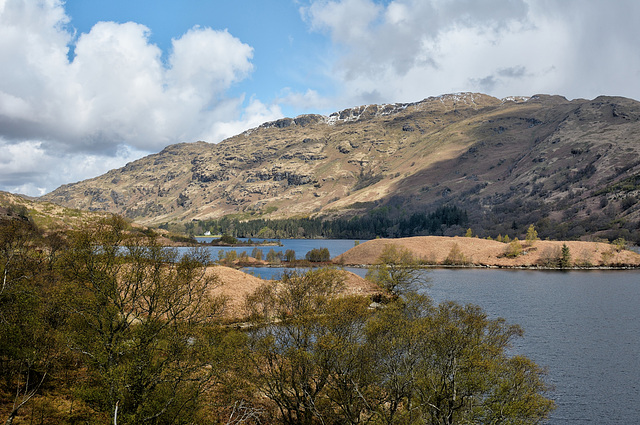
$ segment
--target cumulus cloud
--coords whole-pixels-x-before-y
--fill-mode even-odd
[[[59,170],[59,163],[82,165],[104,155],[103,164],[121,163],[131,155],[122,152],[149,152],[159,150],[171,143],[200,140],[216,142],[234,131],[263,119],[273,119],[281,115],[279,108],[253,105],[243,111],[243,98],[229,98],[226,93],[232,85],[246,78],[252,71],[253,49],[226,31],[195,27],[172,41],[172,47],[166,62],[162,58],[163,52],[149,41],[150,29],[137,23],[98,22],[88,33],[78,35],[69,30],[69,19],[60,0],[1,0],[0,5],[0,55],[3,65],[0,69],[0,138],[5,155],[11,155],[12,167],[2,167],[0,180],[5,188],[10,189],[11,181],[18,181],[18,170],[30,169],[29,164],[37,157],[41,163]],[[46,191],[56,188],[43,180]],[[83,169],[76,168],[77,176],[83,176]],[[33,169],[35,178],[42,169]],[[26,192],[33,194],[33,186]],[[22,161],[26,167],[17,166]]]
[[[640,13],[640,4],[634,0],[607,1],[601,0],[396,0],[385,2],[370,0],[314,0],[300,10],[311,30],[329,35],[338,46],[332,53],[338,55],[331,65],[335,80],[342,88],[343,103],[366,103],[371,100],[386,101],[413,101],[428,96],[459,91],[483,91],[496,96],[525,95],[544,92],[564,95],[568,97],[594,97],[600,94],[632,93],[639,97],[640,52],[636,47],[640,29],[634,21]]]
[[[142,151],[123,145],[118,148],[114,155],[106,155],[83,153],[62,153],[48,149],[43,141],[32,141],[10,142],[0,138],[0,150],[3,154],[0,158],[0,188],[7,191],[35,196],[40,196],[54,188],[67,183],[94,177],[139,158],[147,152]]]

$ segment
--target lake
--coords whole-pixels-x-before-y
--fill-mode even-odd
[[[523,327],[525,336],[515,342],[513,352],[527,356],[548,369],[547,382],[556,388],[550,396],[558,403],[549,423],[554,425],[567,424],[602,424],[606,425],[639,423],[640,414],[640,271],[544,271],[477,269],[435,269],[427,272],[431,282],[423,290],[437,302],[448,300],[479,305],[492,317],[502,317]],[[315,241],[296,252],[300,258],[313,247],[328,247],[332,253],[353,247],[354,241],[344,241],[332,249],[330,240]],[[246,270],[265,278],[280,274],[283,269],[265,268],[253,268]],[[348,269],[362,276],[366,273],[366,269]]]
[[[307,252],[315,248],[325,248],[329,249],[331,259],[354,247],[355,244],[361,242],[356,240],[320,239],[293,239],[269,240],[253,238],[252,241],[257,242],[267,242],[280,243],[280,246],[258,246],[257,248],[263,252],[263,258],[266,258],[266,254],[272,249],[283,254],[288,250],[293,250],[296,254],[296,259],[304,259]],[[211,252],[212,259],[217,259],[219,251],[225,252],[235,250],[238,255],[245,251],[249,256],[255,247],[226,247],[210,246],[206,248]],[[205,238],[197,237],[196,239],[202,242],[208,242],[212,238]],[[240,241],[246,242],[247,238],[239,238]]]
[[[554,424],[631,424],[640,421],[640,284],[640,273],[636,271],[574,271],[566,272],[487,270],[478,269],[457,270],[439,269],[430,272],[431,286],[425,290],[435,301],[452,300],[480,305],[491,317],[502,317],[523,327],[526,335],[515,343],[514,351],[529,357],[538,364],[548,368],[547,382],[556,387],[552,395],[558,405],[549,423]]]

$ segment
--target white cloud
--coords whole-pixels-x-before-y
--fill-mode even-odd
[[[640,29],[635,21],[640,13],[640,3],[634,0],[605,1],[601,0],[395,0],[388,2],[369,0],[316,0],[300,10],[311,30],[329,34],[337,45],[331,71],[341,89],[340,103],[357,104],[375,102],[415,101],[428,96],[459,91],[480,91],[497,96],[526,95],[543,92],[575,97],[594,97],[600,94],[620,94],[640,98],[640,52],[637,41],[640,37]]]
[[[306,111],[310,113],[320,113],[319,111],[325,111],[329,108],[335,107],[327,97],[323,96],[316,90],[309,89],[304,92],[298,92],[294,91],[289,88],[285,88],[281,92],[277,100],[279,104],[291,106],[298,111]],[[333,110],[329,110],[329,112],[336,112]]]
[[[165,64],[162,51],[149,41],[150,29],[138,23],[99,22],[87,33],[77,35],[69,31],[63,2],[58,0],[0,0],[0,109],[0,137],[5,155],[11,155],[11,166],[0,169],[0,187],[11,189],[11,182],[26,178],[25,169],[31,169],[36,182],[45,168],[72,181],[88,176],[79,164],[96,163],[89,175],[96,175],[107,164],[120,167],[130,155],[121,152],[153,152],[175,142],[202,140],[216,142],[265,118],[274,119],[282,114],[278,107],[252,103],[243,111],[242,97],[232,98],[227,95],[228,89],[252,73],[253,49],[227,32],[196,26],[180,37],[172,40],[172,47]],[[62,180],[58,178],[41,178],[39,182],[20,186],[29,193],[39,192],[41,187],[51,190]],[[48,167],[32,168],[28,166],[35,158]],[[74,163],[65,170],[61,171],[61,163]],[[73,54],[69,55],[69,46],[74,46]]]
[[[83,35],[73,32],[62,0],[0,0],[0,189],[20,188],[30,194],[52,190],[59,184],[93,176],[148,152],[158,151],[173,142],[203,140],[215,142],[283,115],[281,111],[330,112],[358,104],[415,101],[429,96],[460,91],[481,91],[498,97],[542,93],[591,98],[602,94],[621,95],[640,99],[640,28],[636,21],[640,13],[638,0],[371,0],[307,0],[299,11],[316,39],[326,35],[321,48],[300,54],[303,61],[313,61],[313,72],[295,74],[311,88],[282,89],[272,104],[251,97],[247,102],[244,94],[228,94],[254,72],[253,48],[227,32],[197,26],[172,41],[171,51],[163,52],[150,41],[150,29],[137,23],[100,22]],[[326,51],[324,41],[332,43]]]
[[[143,156],[146,152],[136,150],[123,145],[118,148],[113,156],[82,153],[60,153],[48,150],[45,143],[37,141],[8,142],[0,138],[0,151],[4,152],[0,160],[0,187],[7,191],[35,196],[43,195],[50,190],[63,184],[93,177],[130,162]]]
[[[208,140],[221,140],[238,134],[248,129],[257,127],[265,122],[274,120],[282,117],[283,113],[278,105],[266,105],[256,98],[251,100],[239,118],[235,120],[215,120],[209,131],[210,136]]]
[[[334,40],[340,43],[344,42],[348,43],[361,42],[365,40],[370,34],[371,30],[371,26],[378,18],[383,8],[370,0],[343,0],[341,1],[335,1],[315,2],[310,7],[302,9],[302,12],[310,22],[312,29],[319,30],[329,29]]]

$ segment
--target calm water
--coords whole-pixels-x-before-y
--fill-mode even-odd
[[[548,368],[547,382],[556,387],[551,397],[556,400],[557,408],[549,423],[554,424],[640,424],[640,271],[543,272],[539,271],[473,270],[435,270],[430,272],[431,286],[425,290],[437,301],[449,300],[480,305],[492,317],[503,317],[511,323],[521,324],[525,331],[525,336],[516,342],[515,351],[528,356],[539,364]]]
[[[361,241],[349,240],[344,240],[330,239],[324,240],[302,239],[283,239],[281,240],[268,240],[275,242],[280,242],[281,246],[262,246],[257,248],[263,252],[263,258],[266,258],[267,253],[272,249],[283,254],[289,249],[293,250],[296,254],[296,259],[304,259],[307,252],[315,248],[325,248],[329,249],[331,259],[354,247],[354,245]],[[218,251],[226,252],[234,249],[238,255],[245,251],[249,256],[255,247],[219,247],[213,246],[208,248],[213,259],[218,259]],[[201,241],[206,241],[211,240],[206,238],[195,238]],[[261,241],[263,240],[254,238],[253,241]],[[246,241],[246,238],[241,238],[242,241]]]
[[[551,396],[558,405],[549,422],[554,425],[567,424],[640,424],[640,271],[583,271],[559,272],[480,269],[437,269],[427,272],[431,282],[424,290],[437,302],[448,300],[479,305],[492,317],[502,317],[523,327],[526,336],[516,341],[514,351],[532,358],[536,363],[548,369],[547,382],[555,387]],[[354,241],[342,241],[335,247],[326,241],[305,241],[308,245],[295,245],[295,250],[299,259],[313,247],[328,247],[332,257],[353,247]],[[246,270],[267,279],[279,275],[282,269],[253,268]],[[350,269],[362,276],[365,269]]]

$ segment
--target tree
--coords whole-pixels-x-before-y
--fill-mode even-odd
[[[361,391],[362,396],[366,398],[371,418],[386,425],[412,423],[417,419],[416,412],[417,377],[421,367],[421,356],[425,351],[422,347],[424,343],[424,328],[421,323],[432,308],[431,300],[427,297],[410,292],[387,305],[384,309],[376,310],[367,322],[366,331],[365,351],[370,353],[370,365],[372,380],[366,390]]]
[[[286,274],[282,282],[266,285],[248,299],[255,325],[251,330],[249,351],[252,362],[252,381],[257,384],[258,393],[270,399],[277,406],[279,421],[286,424],[340,423],[351,424],[415,424],[422,423],[450,425],[455,423],[540,424],[553,408],[553,402],[545,397],[547,387],[542,379],[543,371],[526,357],[507,355],[512,340],[523,333],[518,326],[508,324],[502,319],[490,319],[479,307],[448,302],[435,306],[427,296],[406,292],[381,308],[371,310],[366,299],[334,296],[342,278],[332,270],[321,270],[302,274]]]
[[[290,263],[295,261],[296,260],[296,256],[295,251],[291,249],[287,249],[285,252],[285,261],[290,262]]]
[[[330,261],[330,253],[327,247],[323,248],[315,248],[309,251],[305,255],[305,260],[312,262],[326,262]]]
[[[269,284],[261,288],[248,299],[248,308],[257,325],[250,335],[251,357],[255,375],[253,379],[263,395],[274,402],[285,424],[312,424],[318,416],[322,416],[320,402],[323,397],[331,369],[332,358],[325,351],[317,349],[323,335],[321,321],[335,292],[343,283],[343,277],[339,271],[331,269],[320,269],[301,274],[295,272],[285,273],[278,284]]]
[[[561,254],[559,262],[559,267],[563,269],[570,268],[572,265],[572,260],[570,251],[569,247],[565,244],[564,243],[561,249]]]
[[[38,229],[26,216],[26,211],[21,210],[17,218],[0,219],[0,365],[0,393],[14,394],[13,403],[5,423],[11,425],[19,412],[45,385],[51,372],[63,355],[59,342],[57,324],[59,320],[52,282],[51,270],[54,254],[58,246],[54,244],[55,236],[44,239]]]
[[[454,243],[443,264],[450,265],[464,265],[469,263],[469,261],[464,255],[460,249],[457,243]]]
[[[538,233],[535,229],[534,225],[532,223],[528,228],[525,240],[529,246],[533,245],[538,239]]]
[[[251,257],[255,258],[257,260],[262,260],[263,256],[263,254],[262,250],[256,247],[254,247],[251,254]]]
[[[370,394],[375,377],[374,360],[374,353],[366,343],[367,339],[367,323],[372,315],[368,300],[362,297],[342,297],[331,300],[321,323],[319,340],[316,349],[325,352],[324,356],[331,359],[330,372],[327,379],[325,395],[329,406],[324,413],[330,423],[359,424],[365,422],[372,410]]]
[[[522,423],[531,424],[542,423],[554,406],[552,401],[543,396],[548,389],[542,379],[542,370],[531,361],[521,356],[508,357],[506,351],[514,337],[522,336],[522,331],[518,326],[506,324],[505,319],[488,319],[486,314],[479,307],[471,305],[464,306],[450,302],[440,304],[425,320],[421,339],[423,352],[417,379],[417,392],[422,420],[426,423],[448,424],[463,423]]]
[[[279,263],[282,261],[283,257],[281,252],[280,251],[276,252],[272,247],[267,253],[266,258],[267,262],[272,263]]]
[[[517,238],[512,241],[509,244],[505,250],[504,254],[506,257],[513,258],[520,256],[522,253],[523,248],[519,240]]]
[[[424,271],[419,267],[411,252],[404,248],[398,248],[393,244],[387,244],[384,248],[381,254],[374,265],[368,271],[366,277],[379,285],[394,296],[398,296],[404,291],[419,283],[423,283],[427,281]]]
[[[207,258],[205,251],[194,251],[180,258],[175,250],[160,247],[151,240],[130,237],[125,222],[118,217],[102,222],[94,229],[76,232],[64,257],[64,275],[68,282],[66,289],[66,311],[69,315],[69,339],[73,349],[82,354],[87,364],[91,379],[82,392],[85,400],[96,409],[109,414],[113,421],[168,423],[180,415],[183,419],[195,414],[198,398],[218,372],[207,355],[212,347],[208,343],[220,305],[209,293],[216,283],[214,275],[206,273]]]
[[[622,237],[615,239],[612,243],[612,245],[614,245],[616,251],[619,252],[623,250],[627,249],[628,244],[626,240],[623,238]]]
[[[224,262],[228,264],[232,264],[238,259],[238,255],[236,250],[228,250],[225,254],[224,258]]]

